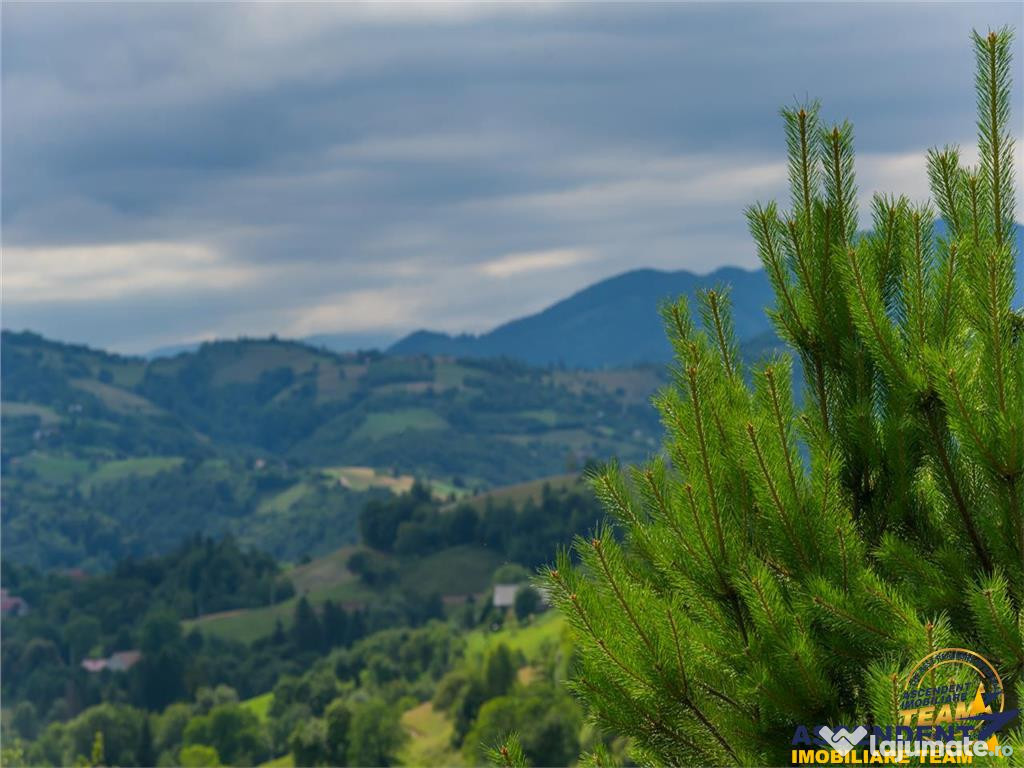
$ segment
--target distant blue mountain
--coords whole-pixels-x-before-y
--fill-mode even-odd
[[[702,276],[686,271],[635,270],[599,282],[536,314],[509,322],[481,335],[450,335],[420,330],[395,343],[388,351],[399,355],[427,354],[482,358],[504,356],[539,365],[560,364],[575,368],[601,368],[669,360],[671,353],[658,310],[663,301],[682,295],[692,298],[697,288],[724,285],[731,289],[737,335],[742,339],[757,337],[772,330],[764,310],[772,299],[771,287],[763,270],[751,271],[729,267]]]
[[[400,355],[424,354],[484,358],[505,356],[537,365],[563,365],[574,368],[604,368],[646,363],[663,363],[671,358],[671,350],[664,333],[657,306],[664,301],[684,295],[691,299],[698,288],[722,285],[730,287],[736,333],[745,346],[755,349],[773,346],[773,330],[764,311],[775,299],[764,271],[723,268],[704,276],[685,271],[634,270],[596,283],[538,313],[511,321],[481,335],[453,335],[423,330],[411,334],[392,345],[387,352]],[[1024,227],[1017,225],[1018,257],[1016,307],[1024,307]]]

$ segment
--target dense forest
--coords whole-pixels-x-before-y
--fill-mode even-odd
[[[544,612],[542,595],[529,585],[532,572],[562,542],[593,527],[600,516],[596,501],[576,480],[557,486],[542,484],[513,498],[483,497],[458,504],[437,498],[420,482],[404,493],[370,501],[357,516],[363,546],[343,548],[337,555],[290,568],[229,538],[190,537],[166,556],[123,559],[104,574],[39,569],[4,561],[3,587],[27,606],[26,612],[7,616],[1,626],[5,764],[252,765],[283,756],[298,765],[382,765],[423,759],[424,751],[476,765],[514,722],[532,755],[568,763],[594,735],[584,727],[581,710],[559,686],[573,657],[556,616]],[[457,568],[476,562],[484,563],[480,574],[458,573],[462,591],[450,594],[420,578],[413,589],[403,574],[425,562]],[[512,605],[494,606],[494,584],[517,585]],[[336,582],[312,587],[307,575],[337,566]],[[278,616],[264,634],[245,625],[268,610]],[[429,741],[415,725],[426,715],[445,736]],[[234,621],[248,633],[238,638],[218,630],[221,621]]]

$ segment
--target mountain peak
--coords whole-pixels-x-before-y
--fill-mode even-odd
[[[684,270],[670,271],[647,268],[633,270],[602,280],[535,314],[508,322],[480,335],[452,335],[426,330],[416,331],[392,345],[388,351],[397,355],[441,354],[459,357],[509,357],[540,365],[560,364],[580,368],[602,368],[665,361],[670,358],[671,350],[663,330],[658,308],[661,303],[685,294],[690,299],[698,288],[724,285],[730,288],[734,299],[736,329],[741,338],[750,338],[771,330],[764,309],[773,300],[770,285],[763,271],[724,266],[704,276]]]

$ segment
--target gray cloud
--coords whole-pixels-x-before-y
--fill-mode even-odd
[[[920,154],[932,144],[973,141],[971,28],[1024,22],[1019,4],[728,5],[389,5],[5,4],[3,14],[3,157],[4,325],[127,350],[214,335],[410,330],[418,326],[477,331],[545,304],[602,277],[641,265],[706,271],[723,264],[754,265],[741,208],[753,199],[784,195],[779,106],[807,96],[823,96],[827,115],[856,123],[862,187],[926,194]]]

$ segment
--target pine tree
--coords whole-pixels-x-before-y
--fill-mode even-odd
[[[775,292],[773,323],[801,366],[802,406],[793,401],[791,359],[782,355],[747,370],[740,359],[726,292],[711,289],[699,295],[696,319],[682,300],[662,310],[675,355],[671,384],[656,400],[667,432],[662,456],[626,472],[613,465],[593,473],[593,485],[612,522],[561,555],[544,580],[556,604],[568,618],[581,652],[572,686],[603,729],[630,737],[636,760],[661,764],[774,765],[787,763],[795,724],[896,723],[897,695],[912,664],[936,649],[958,645],[981,653],[1001,670],[1010,710],[1024,698],[1024,316],[1010,308],[1015,286],[1013,143],[1009,122],[1011,31],[1004,30],[975,36],[980,164],[965,168],[955,146],[929,152],[927,166],[935,207],[888,195],[873,198],[869,234],[860,234],[851,125],[823,125],[816,102],[783,110],[792,198],[786,213],[773,203],[749,208],[748,224]]]
[[[303,651],[322,651],[324,640],[323,627],[316,613],[306,597],[302,596],[296,604],[293,621],[292,637],[296,647]]]

